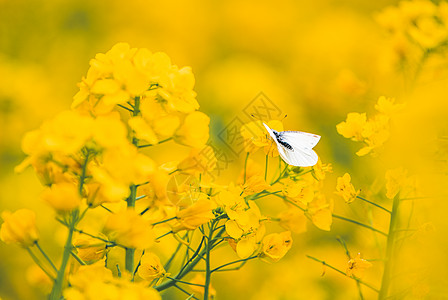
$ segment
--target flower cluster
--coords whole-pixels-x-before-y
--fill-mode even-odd
[[[431,50],[445,44],[448,39],[448,4],[442,0],[438,5],[431,1],[427,0],[415,0],[411,1],[401,1],[398,6],[392,6],[387,8],[377,15],[377,22],[391,33],[394,44],[394,49],[401,59],[407,60],[412,59],[412,55],[415,55],[417,50],[426,49]]]
[[[247,123],[241,130],[247,156],[239,177],[225,185],[216,184],[210,174],[217,162],[213,149],[205,145],[209,137],[209,117],[200,111],[193,89],[194,78],[189,67],[179,68],[173,65],[166,54],[131,48],[127,44],[119,43],[106,53],[97,55],[91,62],[87,75],[79,85],[80,91],[75,95],[71,110],[64,111],[24,137],[22,147],[28,156],[15,170],[20,171],[31,165],[45,187],[40,198],[54,210],[57,221],[69,230],[61,265],[58,269],[39,245],[34,212],[27,210],[3,213],[4,222],[1,229],[1,238],[6,242],[16,242],[27,249],[48,277],[54,282],[49,299],[96,299],[102,291],[110,299],[125,298],[132,294],[135,299],[160,299],[159,292],[176,285],[197,265],[205,261],[205,276],[191,280],[191,286],[205,286],[196,290],[206,298],[215,293],[210,280],[212,273],[226,266],[256,258],[276,262],[286,255],[292,245],[292,233],[305,232],[307,218],[322,230],[331,230],[333,203],[320,192],[326,173],[332,169],[320,161],[314,167],[302,168],[288,166],[278,156],[278,152],[261,121]],[[159,164],[152,154],[152,147],[172,140],[191,149],[189,153],[174,160]],[[237,254],[238,260],[210,269],[210,258],[215,248],[225,242]],[[260,209],[264,198],[283,198],[286,209],[277,216],[265,216]],[[182,246],[193,252],[173,276],[172,262]],[[117,263],[119,279],[113,274],[108,264],[110,257],[116,258],[120,249],[125,249],[124,267]],[[169,260],[167,252],[158,242],[170,238],[179,244]],[[263,148],[266,155],[266,165],[264,169],[248,156]],[[279,163],[275,174],[268,175],[268,157],[278,157]],[[267,224],[277,221],[286,231],[272,234]],[[282,121],[272,120],[267,124],[278,131],[283,129]],[[34,251],[38,251],[47,262],[43,264]]]
[[[379,113],[372,118],[367,119],[366,113],[349,113],[347,116],[346,121],[339,123],[336,127],[339,134],[354,141],[362,142],[366,145],[355,153],[359,156],[363,156],[373,152],[383,146],[385,142],[389,139],[390,134],[389,130],[390,116],[403,109],[404,104],[395,104],[395,98],[388,98],[381,96],[375,106],[375,108]]]

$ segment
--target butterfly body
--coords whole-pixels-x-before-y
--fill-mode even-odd
[[[264,123],[263,123],[269,134],[276,144],[280,155],[284,161],[290,165],[304,167],[312,166],[316,164],[318,160],[318,156],[312,149],[318,142],[320,139],[319,135],[298,131],[276,131],[272,129]]]

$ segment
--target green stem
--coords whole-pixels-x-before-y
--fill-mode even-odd
[[[48,256],[43,250],[40,246],[38,242],[37,243],[37,240],[35,244],[38,249],[45,258],[50,264],[54,271],[55,270],[57,273],[57,269],[53,262],[51,260]]]
[[[272,186],[273,185],[282,179],[282,178],[288,167],[288,163],[287,165],[286,163],[284,168],[280,173],[277,179],[276,178],[273,182],[272,181],[270,185]]]
[[[170,138],[168,138],[164,140],[157,142],[159,143],[151,144],[139,145],[136,147],[141,148],[149,147],[153,146],[167,142],[173,139],[171,136]]]
[[[177,279],[181,279],[190,272],[194,269],[194,268],[201,260],[206,253],[206,248],[203,248],[197,255],[193,255],[183,268],[179,272],[174,278]],[[154,288],[159,292],[169,288],[177,283],[173,280],[169,280],[171,281],[166,282],[155,287]],[[221,235],[225,230],[226,229],[221,229],[217,235],[217,237]],[[214,241],[211,246],[212,249],[215,246]]]
[[[391,213],[391,211],[387,209],[382,206],[368,200],[362,197],[358,196],[355,196],[359,199],[370,204],[383,210],[389,213],[390,215]]]
[[[386,299],[389,291],[391,280],[391,274],[393,259],[396,233],[395,229],[398,221],[398,210],[400,201],[398,193],[394,198],[389,228],[389,233],[387,241],[386,252],[385,263],[382,280],[381,287],[378,299]]]
[[[232,269],[233,270],[237,270],[248,261],[252,259],[254,259],[258,257],[259,256],[254,256],[247,258],[238,260],[231,262],[225,264],[215,268],[216,269],[211,270],[212,273],[217,271],[227,266],[241,262],[243,263],[242,265],[236,268]],[[224,271],[230,271],[230,269],[228,269]]]
[[[150,224],[153,226],[167,222],[168,222],[177,218],[178,217],[173,217],[168,219],[167,219],[157,222]]]
[[[204,298],[204,300],[208,300],[209,296],[209,290],[211,278],[211,274],[212,274],[210,267],[210,256],[212,241],[215,222],[214,220],[213,220],[210,226],[210,228],[207,242],[206,243],[206,251],[205,270],[206,268],[205,277]]]
[[[26,248],[26,249],[30,255],[33,260],[41,269],[50,279],[54,281],[55,280],[54,276],[50,274],[50,272],[45,269],[40,261],[36,256],[31,250],[30,248]]]
[[[244,173],[243,184],[247,183],[246,182],[247,170],[247,163],[249,156],[249,154],[251,153],[247,152],[244,165]]]
[[[202,287],[204,287],[204,285],[192,283],[176,279],[177,278],[174,278],[167,276],[167,278],[176,282],[177,283],[181,283],[189,285],[197,286]]]
[[[134,262],[135,248],[126,248],[125,253],[125,268],[131,275],[134,270]],[[137,189],[136,185],[131,185],[130,188],[130,194],[126,201],[127,201],[127,207],[130,208],[134,209],[135,205]]]
[[[270,156],[266,155],[265,166],[265,170],[264,179],[266,182],[267,178],[268,163],[268,157]]]
[[[324,261],[316,258],[312,256],[308,255],[305,255],[309,258],[313,260],[323,264],[323,265],[328,267],[341,274],[348,277],[348,278],[352,279],[367,287],[376,292],[379,293],[379,290],[371,285],[365,282],[358,278],[354,277],[349,277],[346,273],[331,265],[330,265]]]
[[[70,254],[82,265],[86,265],[86,263],[74,252],[72,250]]]
[[[51,292],[49,299],[52,300],[60,300],[62,296],[63,283],[64,279],[65,272],[72,249],[72,239],[76,220],[75,216],[77,211],[73,211],[71,219],[68,228],[69,230],[66,242],[64,248],[64,250],[61,265],[57,274],[56,281]]]
[[[371,230],[380,234],[386,237],[388,237],[388,234],[373,227],[359,222],[345,217],[333,214],[333,218],[334,218],[346,221],[360,226]]]

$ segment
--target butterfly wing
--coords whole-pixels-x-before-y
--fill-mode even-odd
[[[293,147],[294,151],[292,151],[288,149],[281,145],[280,145],[279,149],[279,153],[283,160],[290,165],[302,167],[306,167],[313,166],[317,163],[318,159],[318,157],[316,153],[312,150],[305,150]],[[281,147],[282,151],[280,149]]]
[[[312,148],[319,142],[320,136],[314,134],[298,131],[285,131],[280,133],[282,139],[287,143],[293,147],[293,151],[285,148],[285,155],[292,164],[292,165],[304,167],[312,166],[316,164],[318,160],[318,156]]]
[[[318,135],[313,134],[299,131],[284,131],[280,133],[283,139],[284,140],[289,144],[294,147],[300,148],[311,149],[318,143],[321,137]]]
[[[276,136],[275,135],[273,131],[269,126],[264,123],[263,124],[273,140],[277,142]]]
[[[290,150],[278,142],[277,138],[272,129],[264,123],[263,123],[272,138],[275,142],[277,146],[279,153],[282,158],[287,164],[296,166],[305,167],[312,166],[316,164],[318,160],[318,155],[311,149],[316,145],[320,139],[320,136],[313,134],[297,131],[288,131],[278,132],[284,142],[288,143],[294,149]]]

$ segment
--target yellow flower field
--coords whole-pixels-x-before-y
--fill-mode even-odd
[[[445,0],[367,1],[185,1],[27,1],[0,1],[0,213],[0,299],[68,299],[448,299],[448,222],[444,212],[448,205],[448,4]]]

